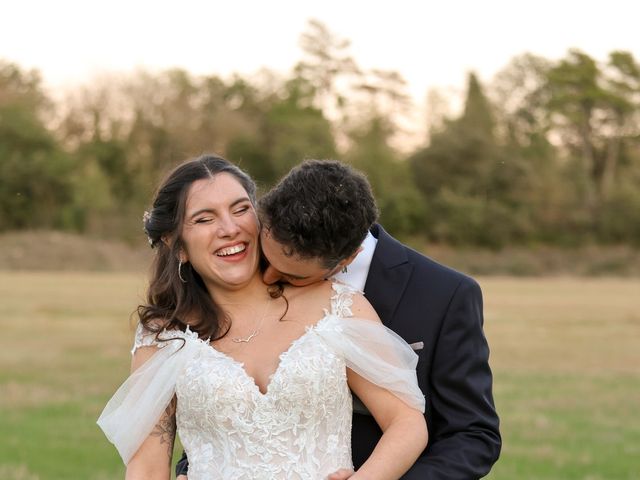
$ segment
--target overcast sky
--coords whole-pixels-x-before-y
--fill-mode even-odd
[[[473,69],[486,81],[516,54],[528,51],[550,58],[559,58],[571,47],[576,47],[601,60],[613,49],[630,50],[640,60],[640,1],[510,0],[452,0],[439,2],[423,0],[364,1],[332,0],[315,1],[289,0],[166,1],[162,0],[58,0],[52,1],[19,0],[5,2],[0,11],[0,58],[16,62],[23,67],[40,69],[48,85],[55,86],[85,81],[97,73],[108,71],[129,71],[137,67],[156,69],[178,66],[195,73],[253,73],[263,66],[286,73],[300,57],[298,39],[310,17],[325,23],[337,35],[352,40],[351,52],[361,67],[398,70],[409,83],[410,92],[420,104],[429,86],[462,88],[467,70]]]

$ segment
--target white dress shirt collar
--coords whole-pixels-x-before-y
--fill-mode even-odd
[[[346,273],[340,272],[334,275],[334,279],[349,285],[359,291],[363,292],[374,252],[377,244],[377,240],[369,231],[366,237],[362,244],[362,249],[355,258],[352,263],[348,265]]]

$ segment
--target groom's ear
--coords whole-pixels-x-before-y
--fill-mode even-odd
[[[341,270],[353,262],[359,253],[364,249],[361,245],[355,252],[348,257],[342,260],[338,265]]]

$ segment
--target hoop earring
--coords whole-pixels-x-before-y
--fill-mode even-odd
[[[183,263],[180,259],[179,261],[178,269],[178,273],[179,279],[180,279],[182,283],[187,283],[187,282],[182,276],[181,272],[181,268],[183,264]]]

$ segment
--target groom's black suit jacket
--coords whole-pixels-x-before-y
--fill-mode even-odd
[[[377,241],[365,287],[365,296],[373,306],[385,325],[396,332],[411,344],[423,342],[424,347],[418,351],[417,374],[419,385],[426,398],[426,416],[429,433],[429,444],[414,466],[402,477],[406,480],[472,480],[486,475],[499,456],[501,445],[498,417],[495,410],[492,394],[492,375],[488,364],[489,350],[483,331],[482,291],[473,279],[437,263],[402,244],[385,232],[381,226],[375,224],[371,231]],[[354,414],[352,436],[353,459],[356,470],[371,453],[382,433],[371,415]]]

